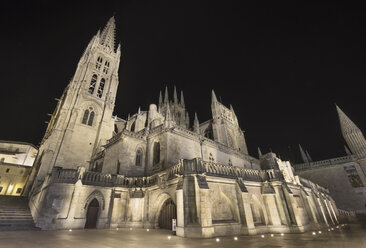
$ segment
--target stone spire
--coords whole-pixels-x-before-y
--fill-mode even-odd
[[[194,131],[199,134],[199,122],[196,111],[195,113],[194,122]]]
[[[185,107],[184,96],[183,95],[183,91],[181,91],[180,98],[180,104],[184,107]]]
[[[258,147],[258,156],[259,158],[263,155],[262,154],[260,147]]]
[[[312,162],[313,161],[310,155],[307,150],[305,152],[309,162]]]
[[[235,115],[234,109],[233,108],[231,104],[230,103],[230,108],[231,112]]]
[[[188,112],[186,112],[185,121],[186,128],[189,129],[190,125],[190,120]]]
[[[354,154],[358,156],[359,158],[366,157],[366,141],[361,131],[341,109],[336,105],[337,110],[341,128],[342,134],[348,146],[352,152]]]
[[[212,91],[212,96],[211,100],[212,104],[217,102],[217,98],[215,93],[213,89]]]
[[[351,152],[345,144],[344,146],[345,151],[347,155],[347,156],[351,156],[353,154]]]
[[[167,103],[167,106],[165,116],[165,120],[167,121],[171,121],[172,119],[171,113],[170,110],[169,103]]]
[[[306,154],[300,144],[299,143],[299,148],[302,159],[304,163],[309,163],[309,160],[307,156],[306,155]]]
[[[164,127],[167,127],[168,128],[172,126],[173,118],[172,118],[173,116],[171,114],[169,103],[166,103],[166,110],[165,114]]]
[[[177,95],[176,86],[174,86],[173,100],[174,104],[178,104],[178,99]]]
[[[167,85],[165,89],[164,102],[166,104],[170,103],[169,102],[168,90]]]
[[[158,105],[159,109],[160,109],[162,105],[163,101],[162,97],[162,93],[160,90],[159,97],[159,107]]]
[[[115,47],[115,19],[113,15],[109,20],[105,27],[100,35],[100,44],[104,45],[104,46],[108,47],[114,51]]]

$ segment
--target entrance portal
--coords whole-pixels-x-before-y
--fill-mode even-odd
[[[172,230],[172,219],[176,219],[177,217],[177,211],[175,203],[170,199],[169,199],[165,201],[161,209],[158,222],[159,223],[159,227],[163,229],[167,229]]]
[[[98,200],[94,198],[90,203],[87,210],[85,227],[86,229],[95,228],[96,228],[97,221],[98,217],[99,208],[99,204]]]

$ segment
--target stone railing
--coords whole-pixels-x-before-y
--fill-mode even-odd
[[[179,163],[164,170],[147,177],[127,177],[123,175],[119,175],[87,171],[81,167],[77,170],[71,169],[63,169],[57,166],[52,173],[52,179],[54,183],[75,183],[81,178],[83,185],[92,185],[110,187],[125,187],[129,188],[138,187],[149,187],[157,184],[160,177],[165,177],[167,181],[173,179],[180,175],[199,174],[205,174],[209,176],[237,179],[239,178],[244,180],[261,182],[268,181],[274,181],[283,179],[282,175],[279,170],[263,170],[245,169],[232,166],[222,165],[205,161],[198,158],[190,160],[180,160]]]
[[[52,172],[51,181],[55,183],[68,183],[72,184],[76,183],[79,178],[79,174],[78,170],[72,169],[63,169],[60,167],[54,167],[53,171]]]
[[[116,175],[109,174],[105,173],[101,173],[88,171],[89,172],[85,172],[82,178],[82,182],[84,185],[88,185],[107,186],[114,186],[116,179]]]
[[[351,154],[350,156],[346,156],[342,157],[334,158],[331,159],[318,161],[306,163],[296,164],[293,166],[295,170],[295,171],[299,171],[313,169],[313,168],[322,167],[339,164],[350,162],[354,161],[354,158]]]

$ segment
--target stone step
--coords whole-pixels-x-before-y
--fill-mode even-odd
[[[32,220],[0,220],[0,225],[6,225],[10,224],[11,225],[22,225],[22,224],[26,225],[30,224],[34,225],[34,221]]]
[[[22,231],[29,230],[41,230],[36,227],[28,205],[28,200],[22,197],[6,196],[0,196],[0,231],[17,231],[24,230]]]
[[[19,226],[15,227],[13,226],[1,227],[0,225],[0,232],[15,231],[40,231],[41,229],[37,227],[17,227]]]
[[[0,216],[0,221],[3,220],[11,220],[15,219],[24,220],[33,220],[33,218],[30,214],[30,216]]]

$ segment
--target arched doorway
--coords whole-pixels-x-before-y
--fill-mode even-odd
[[[171,200],[173,199],[167,199],[164,203],[161,209],[158,222],[160,228],[164,229],[168,229],[171,230],[172,228],[172,219],[176,219],[177,217],[177,211],[175,203]]]
[[[96,228],[97,221],[98,217],[99,209],[99,203],[97,199],[95,197],[90,203],[87,210],[85,228],[87,228],[85,229]]]

